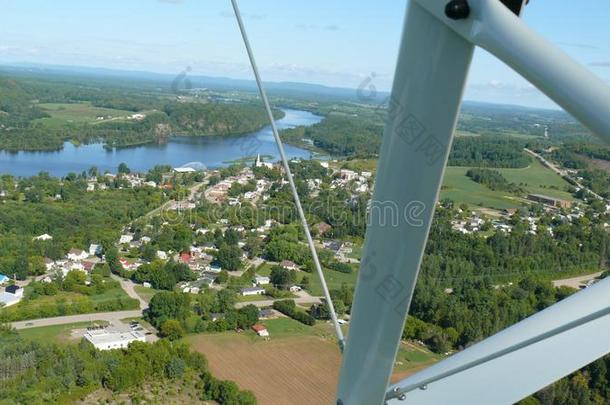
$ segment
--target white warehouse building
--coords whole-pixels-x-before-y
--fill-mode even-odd
[[[84,334],[84,338],[92,344],[97,350],[108,350],[126,348],[130,343],[135,341],[146,342],[145,334],[138,331],[113,331],[104,328],[100,329],[90,329]]]

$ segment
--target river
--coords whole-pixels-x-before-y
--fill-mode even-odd
[[[0,151],[0,173],[7,173],[17,176],[31,176],[43,171],[55,176],[63,176],[71,172],[79,173],[95,165],[102,172],[107,171],[116,172],[118,165],[122,162],[126,163],[132,171],[144,172],[156,165],[165,164],[178,167],[191,163],[202,163],[209,168],[224,167],[241,158],[259,155],[270,155],[277,161],[279,157],[270,126],[267,126],[258,131],[238,136],[204,136],[200,137],[188,136],[172,136],[167,143],[162,145],[150,144],[107,151],[100,143],[76,146],[66,141],[62,150],[56,151],[26,152],[27,151],[14,152]],[[303,125],[309,126],[321,121],[323,117],[304,111],[284,108],[285,116],[276,121],[278,129],[285,129]],[[312,152],[290,145],[284,145],[288,158],[310,158]]]

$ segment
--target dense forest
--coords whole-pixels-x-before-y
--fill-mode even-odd
[[[477,137],[468,136],[455,138],[449,158],[448,166],[469,166],[484,167],[507,168],[520,168],[527,167],[530,163],[530,158],[522,151],[526,143],[513,138],[509,138],[485,136]]]

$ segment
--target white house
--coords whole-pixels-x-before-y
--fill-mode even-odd
[[[88,257],[88,253],[80,249],[74,248],[72,248],[68,253],[67,258],[70,260],[74,261],[78,261],[86,259]]]
[[[295,293],[295,292],[299,292],[303,289],[300,286],[294,285],[290,287],[289,291]]]
[[[197,171],[193,168],[189,167],[179,167],[172,170],[177,173],[193,173]]]
[[[92,344],[97,350],[107,350],[127,348],[130,343],[135,341],[146,342],[145,335],[139,331],[132,330],[123,332],[115,331],[110,331],[104,328],[102,329],[94,329],[88,330],[83,337]]]
[[[280,264],[281,267],[290,270],[297,270],[298,268],[298,267],[294,262],[287,260],[283,260]]]
[[[33,238],[33,240],[42,241],[52,240],[54,238],[50,235],[45,233],[45,234],[40,235]]]
[[[133,239],[133,235],[125,234],[120,236],[119,243],[120,244],[130,243]]]
[[[254,278],[254,282],[255,286],[258,285],[265,285],[270,284],[270,278],[266,276],[262,276],[257,274]]]
[[[240,293],[243,296],[264,295],[265,291],[263,288],[259,287],[248,287],[240,289]]]
[[[51,270],[55,264],[55,262],[51,259],[48,257],[43,258],[45,265],[47,271]]]
[[[167,260],[167,253],[165,251],[159,250],[156,253],[157,257],[162,260]]]
[[[102,246],[97,244],[90,244],[89,249],[89,255],[91,256],[98,255],[102,253]]]
[[[14,305],[21,301],[23,297],[23,289],[15,285],[11,285],[5,288],[5,292],[0,293],[0,307],[6,307]]]

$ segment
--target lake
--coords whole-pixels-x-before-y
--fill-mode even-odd
[[[256,156],[257,154],[273,156],[274,161],[280,157],[269,125],[255,132],[238,136],[204,136],[200,137],[186,136],[171,137],[167,143],[162,145],[150,144],[107,151],[102,144],[92,144],[76,146],[69,142],[65,142],[63,150],[57,151],[25,152],[12,152],[0,151],[0,173],[9,173],[16,176],[32,176],[44,170],[54,176],[64,176],[70,172],[79,173],[95,165],[101,172],[107,171],[116,172],[118,165],[124,161],[132,171],[144,172],[156,165],[165,164],[177,167],[196,162],[202,163],[209,168],[217,168],[227,166],[240,158]],[[278,129],[285,129],[300,126],[309,126],[321,121],[323,117],[305,111],[290,109],[282,109],[285,113],[284,117],[276,121]],[[311,152],[294,146],[284,144],[286,155],[290,158],[311,158]]]

